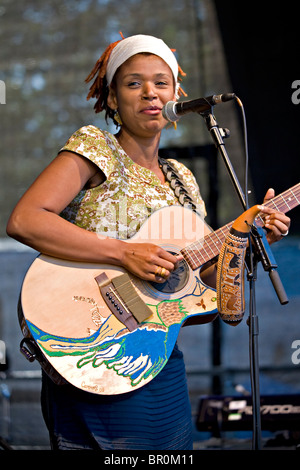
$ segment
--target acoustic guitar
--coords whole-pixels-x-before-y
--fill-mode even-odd
[[[136,235],[126,242],[149,242],[154,243],[175,254],[181,253],[184,258],[175,272],[162,284],[143,281],[120,267],[68,261],[41,254],[34,260],[26,274],[21,289],[19,307],[19,321],[24,338],[20,348],[29,360],[38,359],[42,367],[56,383],[70,383],[78,388],[92,393],[110,395],[126,393],[142,387],[153,379],[164,367],[173,349],[182,326],[195,318],[201,325],[213,321],[218,314],[216,292],[201,280],[201,268],[216,259],[232,224],[228,224],[214,232],[193,210],[179,206],[170,206],[154,212],[144,224]],[[300,204],[300,183],[271,200],[265,205],[285,213]],[[263,225],[263,220],[259,215],[255,220],[256,224]]]

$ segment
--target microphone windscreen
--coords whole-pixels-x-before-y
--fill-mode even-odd
[[[162,109],[162,114],[164,118],[170,122],[174,122],[178,120],[179,118],[177,114],[176,113],[176,102],[172,101],[170,101],[166,103],[166,104]]]

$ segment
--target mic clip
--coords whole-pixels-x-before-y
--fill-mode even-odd
[[[261,262],[264,270],[269,273],[270,278],[279,300],[282,305],[287,304],[289,301],[285,292],[285,290],[281,282],[277,269],[278,267],[272,252],[269,244],[266,238],[265,230],[263,228],[253,224],[250,233],[253,241],[254,249],[254,253],[257,259],[257,260]]]
[[[229,138],[230,136],[230,130],[226,128],[219,128],[220,133],[222,137],[222,138],[226,139],[224,138]]]

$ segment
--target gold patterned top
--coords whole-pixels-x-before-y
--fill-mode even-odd
[[[87,230],[96,232],[109,237],[123,239],[131,238],[139,229],[148,217],[155,211],[168,205],[178,205],[179,202],[168,182],[163,184],[152,171],[137,164],[130,158],[119,144],[115,136],[107,131],[103,131],[92,125],[88,125],[77,130],[69,139],[65,145],[60,151],[72,151],[90,160],[100,168],[106,177],[105,181],[97,187],[86,189],[82,189],[69,205],[62,211],[61,216],[71,222]],[[195,179],[190,170],[175,160],[170,160],[187,185],[197,203],[197,210],[205,217],[205,206]]]

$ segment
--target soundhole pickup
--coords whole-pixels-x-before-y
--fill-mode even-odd
[[[189,279],[189,266],[184,258],[179,264],[176,270],[172,272],[168,279],[164,283],[150,282],[150,283],[155,289],[163,293],[168,294],[172,294],[181,291],[186,285]],[[169,251],[173,256],[177,253]]]

